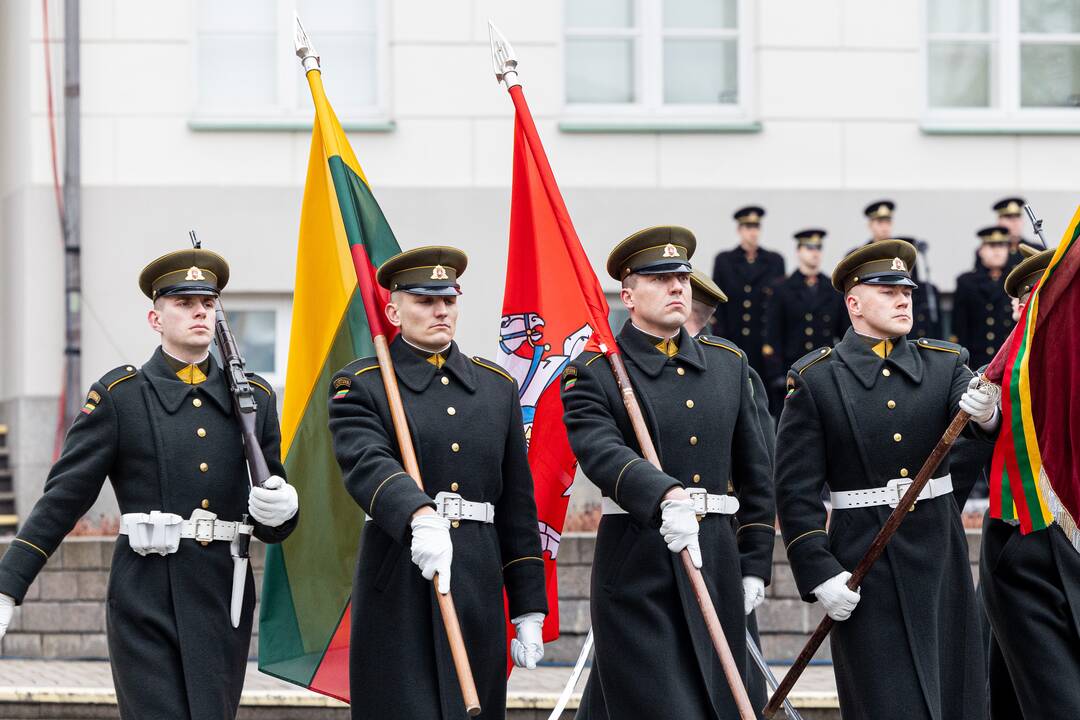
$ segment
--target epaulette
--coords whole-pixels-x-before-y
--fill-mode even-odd
[[[795,362],[791,367],[791,369],[801,375],[811,366],[830,356],[831,352],[831,348],[827,347],[823,347],[815,350],[808,353]]]
[[[340,370],[339,374],[358,375],[368,370],[379,367],[377,358],[373,356],[355,359]]]
[[[601,352],[594,352],[592,357],[585,360],[585,365],[588,366],[605,355]],[[584,353],[581,354],[584,355]]]
[[[252,372],[248,371],[244,374],[247,376],[249,383],[263,390],[268,396],[273,394],[269,383],[263,378]]]
[[[503,368],[492,362],[474,355],[471,359],[473,363],[490,371],[502,376],[511,382],[516,384],[516,382]]]
[[[138,373],[138,369],[131,365],[124,365],[111,370],[102,377],[99,382],[105,387],[107,391],[111,391],[115,386],[124,381],[135,377]]]
[[[701,343],[709,346],[722,348],[742,357],[743,353],[735,344],[728,340],[717,336],[703,335],[698,335],[697,340]]]
[[[921,338],[915,342],[916,346],[925,349],[953,353],[958,355],[961,354],[962,348],[960,345],[942,340],[925,338]]]

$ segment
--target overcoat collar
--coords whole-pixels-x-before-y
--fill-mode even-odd
[[[420,393],[426,389],[439,370],[420,352],[405,342],[400,335],[390,343],[390,353],[398,379],[414,392]],[[451,342],[449,349],[443,352],[445,360],[442,370],[446,371],[456,379],[472,394],[476,389],[476,377],[474,365],[460,350],[455,342]]]
[[[916,383],[921,382],[923,371],[923,362],[914,346],[907,341],[906,336],[899,337],[895,340],[891,353],[885,358],[879,357],[872,349],[853,329],[849,328],[843,339],[834,349],[837,355],[867,389],[873,388],[885,367],[898,370]]]
[[[654,378],[660,374],[667,363],[669,358],[657,349],[656,344],[662,340],[640,330],[627,320],[618,336],[618,343],[623,352],[647,375]],[[674,338],[678,345],[678,351],[674,358],[700,370],[706,369],[706,360],[700,344],[686,332],[685,328],[680,328],[679,334]]]
[[[141,369],[153,388],[165,410],[171,414],[176,412],[187,397],[192,393],[202,392],[209,396],[225,414],[232,414],[232,398],[224,374],[216,359],[211,356],[206,381],[197,385],[192,385],[179,379],[164,354],[163,350],[159,347]]]

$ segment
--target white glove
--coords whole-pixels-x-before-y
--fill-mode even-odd
[[[763,579],[755,576],[745,576],[742,578],[744,597],[744,614],[748,615],[764,602],[765,596],[765,583]]]
[[[820,584],[812,592],[822,604],[828,616],[835,621],[843,621],[849,618],[861,598],[859,593],[849,589],[846,584],[851,576],[850,572],[844,571]]]
[[[0,640],[4,637],[12,617],[14,606],[15,608],[15,599],[5,594],[0,593]],[[541,658],[543,653],[541,645]]]
[[[519,616],[510,620],[516,628],[517,638],[511,641],[511,655],[515,666],[531,670],[536,668],[537,664],[544,656],[544,645],[542,639],[542,628],[545,614],[534,612]]]
[[[997,412],[997,401],[991,394],[979,389],[980,378],[976,375],[970,381],[959,402],[960,409],[968,413],[975,422],[985,429],[992,430],[995,423]]]
[[[298,497],[295,488],[287,483],[284,479],[278,476],[270,476],[262,487],[253,487],[249,495],[248,510],[251,517],[261,524],[268,527],[278,527],[293,517],[298,512]]]
[[[662,522],[660,530],[669,550],[674,553],[680,553],[684,548],[688,550],[694,566],[699,569],[703,566],[698,536],[699,528],[697,518],[690,500],[671,499],[660,502]]]
[[[438,591],[443,594],[450,593],[451,568],[453,553],[453,548],[450,532],[450,521],[436,514],[420,514],[411,520],[412,533],[411,550],[412,562],[419,567],[424,578],[430,581],[438,573]]]

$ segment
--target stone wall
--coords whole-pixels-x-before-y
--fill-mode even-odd
[[[105,634],[105,601],[113,541],[99,538],[73,537],[64,542],[31,588],[22,606],[16,609],[11,626],[0,647],[0,652],[9,657],[101,659],[107,657]],[[590,533],[565,533],[559,549],[559,577],[561,637],[548,646],[546,659],[551,662],[570,663],[576,659],[590,626],[589,607],[590,572],[595,536]],[[804,603],[798,596],[782,544],[777,542],[774,553],[773,581],[767,592],[767,601],[758,611],[764,654],[771,660],[792,659],[821,618],[820,606]],[[256,541],[252,545],[252,565],[256,579],[256,588],[260,588],[265,546]],[[968,538],[972,571],[977,580],[980,532],[969,529]],[[252,658],[257,655],[258,630],[256,623],[251,649]],[[0,540],[0,553],[6,552],[10,539]],[[828,658],[827,642],[817,657]]]

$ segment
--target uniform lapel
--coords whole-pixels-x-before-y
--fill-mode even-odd
[[[437,369],[418,352],[407,344],[400,335],[390,344],[390,351],[395,373],[400,382],[416,393],[422,393],[427,387],[436,374]]]
[[[149,381],[163,408],[170,414],[175,413],[193,388],[198,386],[191,385],[181,381],[168,363],[163,354],[163,350],[159,347],[154,353],[148,362],[142,366],[141,371]]]
[[[477,386],[476,370],[473,362],[461,352],[456,343],[452,343],[447,353],[444,366],[465,388],[469,393],[475,393]]]

